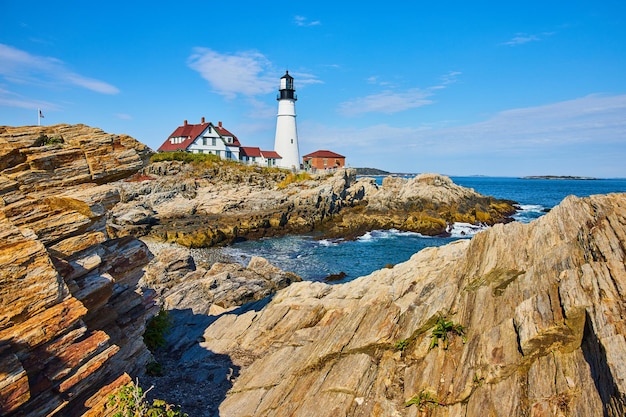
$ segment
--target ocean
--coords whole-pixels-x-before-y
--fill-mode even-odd
[[[416,233],[393,230],[368,232],[354,241],[332,240],[318,240],[312,235],[300,235],[241,242],[225,248],[224,253],[245,265],[252,256],[262,256],[281,269],[293,272],[301,276],[304,280],[321,281],[330,275],[342,273],[346,276],[336,282],[344,282],[385,267],[406,261],[415,253],[427,247],[444,245],[458,239],[469,239],[475,234],[484,229],[467,224],[455,224],[450,237],[427,237]],[[517,201],[522,209],[514,217],[516,221],[527,223],[543,215],[553,207],[557,205],[568,195],[585,196],[615,192],[626,192],[626,179],[607,179],[587,180],[565,179],[530,179],[499,177],[450,177],[456,184],[473,189],[482,194]],[[382,183],[382,177],[375,177],[378,183]]]

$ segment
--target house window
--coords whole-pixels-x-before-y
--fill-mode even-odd
[[[226,158],[228,159],[232,159],[232,152],[230,151],[226,151]]]
[[[212,146],[216,146],[216,138],[212,138]]]
[[[328,163],[328,161],[325,157],[325,159],[323,159],[323,166],[326,167]]]
[[[217,153],[214,153],[218,156],[220,156],[221,152],[220,150],[216,150],[215,152]]]
[[[251,157],[252,162],[256,162],[256,157]]]
[[[207,139],[208,138],[204,137],[202,139],[202,145],[205,146],[207,145]]]

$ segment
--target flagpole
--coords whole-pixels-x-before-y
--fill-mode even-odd
[[[38,109],[38,126],[40,126],[40,121],[41,111],[38,107],[37,111]]]

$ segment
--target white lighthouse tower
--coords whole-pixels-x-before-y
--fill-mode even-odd
[[[294,78],[287,73],[280,79],[280,86],[278,100],[278,109],[274,149],[282,158],[279,166],[290,169],[299,169],[300,165],[300,160],[296,122],[295,102],[297,101],[293,82]]]

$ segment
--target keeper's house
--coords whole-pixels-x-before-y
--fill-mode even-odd
[[[305,170],[315,169],[320,170],[341,168],[345,166],[345,156],[336,153],[328,150],[319,150],[303,156],[303,162]]]
[[[180,125],[157,150],[163,152],[184,151],[194,153],[200,153],[213,154],[225,159],[240,160],[240,151],[241,145],[237,137],[223,127],[220,121],[216,127],[210,122],[206,122],[203,116],[200,124],[189,124],[186,119],[181,127]]]

